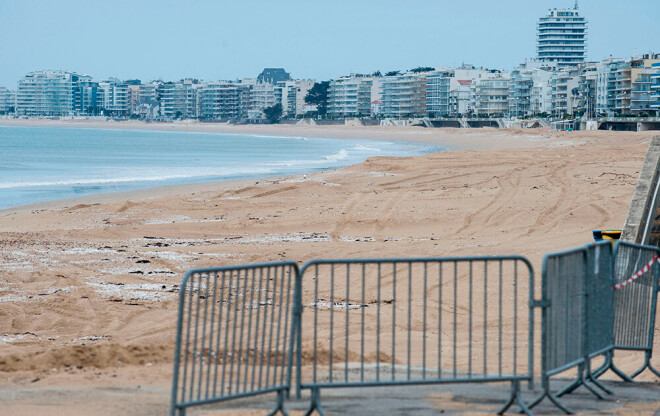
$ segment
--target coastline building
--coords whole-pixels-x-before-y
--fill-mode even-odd
[[[259,118],[263,117],[263,110],[276,104],[275,90],[275,86],[268,82],[258,82],[252,86],[251,95],[251,102],[248,114],[248,118]]]
[[[537,58],[542,61],[556,63],[558,68],[562,68],[575,65],[585,61],[587,36],[587,20],[579,13],[577,0],[573,9],[555,9],[549,10],[547,15],[540,18],[537,24]]]
[[[650,66],[657,72],[651,75],[651,102],[650,106],[653,112],[655,110],[655,116],[660,118],[660,62],[658,63],[654,63]]]
[[[106,116],[109,113],[120,116],[127,115],[129,110],[128,91],[128,86],[118,79],[114,78],[98,83],[97,95],[96,99],[97,107],[101,108]]]
[[[451,115],[452,111],[451,92],[452,94],[452,79],[455,80],[453,71],[435,71],[426,74],[426,110],[430,117],[447,117]]]
[[[562,117],[568,115],[574,115],[578,108],[579,96],[580,69],[577,67],[566,67],[553,73],[551,84],[552,86],[552,113],[557,117]]]
[[[4,87],[0,87],[0,115],[12,113],[15,111],[16,101],[16,93]]]
[[[16,113],[20,116],[70,116],[74,114],[76,109],[75,96],[75,87],[79,80],[91,80],[90,76],[71,72],[46,70],[42,71],[31,72],[19,80],[16,103]]]
[[[544,62],[536,60],[524,62],[512,70],[509,83],[509,115],[513,117],[529,117],[537,114],[549,112],[551,92],[551,81],[553,72],[553,68]]]
[[[170,118],[194,118],[198,117],[198,106],[199,108],[198,97],[197,84],[194,80],[186,79],[179,82],[169,82],[163,83],[158,86],[158,92],[160,99],[160,105],[159,109],[161,117]]]
[[[382,97],[381,114],[386,117],[422,117],[426,115],[427,101],[426,97],[427,81],[426,77],[427,73],[420,73],[406,72],[408,73],[390,76],[386,76],[381,79],[381,89]]]
[[[282,106],[282,116],[287,117],[296,116],[303,113],[304,99],[307,93],[314,86],[314,81],[308,80],[287,80],[276,83],[275,94],[276,99]]]
[[[373,79],[374,78],[354,75],[331,80],[328,89],[328,103],[327,114],[332,118],[359,117],[366,116],[371,114],[372,93]]]
[[[240,117],[240,103],[241,89],[246,87],[236,83],[223,81],[217,82],[208,82],[200,85],[199,92],[199,118],[206,120],[228,120]]]
[[[598,69],[597,92],[597,112],[609,115],[641,115],[650,114],[653,110],[651,104],[653,100],[651,87],[653,76],[658,69],[652,66],[660,61],[660,54],[647,54],[624,60],[611,58],[602,62]]]
[[[596,118],[596,102],[598,66],[598,63],[589,63],[584,66],[580,72],[578,81],[579,87],[579,97],[578,108],[581,113],[588,118]]]
[[[509,112],[509,88],[510,74],[497,71],[493,71],[487,75],[474,81],[471,86],[471,91],[474,111],[477,116],[500,116]]]

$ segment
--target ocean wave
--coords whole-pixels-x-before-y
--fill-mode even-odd
[[[212,177],[230,177],[244,175],[256,175],[277,173],[274,169],[265,167],[221,168],[178,168],[174,173],[171,168],[165,167],[146,169],[140,169],[136,172],[125,172],[113,177],[67,178],[39,181],[28,181],[0,182],[0,189],[9,189],[43,187],[74,186],[108,185],[113,184],[147,182],[160,182],[180,179]]]

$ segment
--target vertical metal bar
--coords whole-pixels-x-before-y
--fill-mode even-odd
[[[381,307],[381,264],[380,261],[377,265],[377,319],[376,342],[376,380],[380,382],[380,319],[381,315],[380,311]]]
[[[487,317],[488,301],[487,291],[488,273],[488,260],[484,260],[484,276],[483,299],[483,313],[484,311],[483,323],[483,376],[487,375],[488,371],[487,370],[487,327],[488,321]]]
[[[533,348],[534,340],[534,333],[535,329],[534,322],[534,309],[531,302],[535,299],[535,281],[533,271],[528,269],[529,277],[529,295],[528,302],[529,300],[528,317],[529,326],[528,343],[528,374],[530,378],[529,383],[529,388],[534,389],[534,346]]]
[[[229,378],[228,393],[230,394],[234,391],[234,364],[236,360],[236,333],[238,325],[239,302],[239,298],[241,289],[241,278],[240,271],[236,271],[236,288],[234,300],[234,305],[233,309],[234,313],[232,334],[231,351],[230,369]],[[231,273],[234,274],[233,270]]]
[[[242,295],[242,303],[237,303],[237,305],[240,305],[241,313],[241,318],[239,336],[238,344],[237,365],[236,388],[237,394],[240,390],[241,384],[241,371],[242,365],[241,363],[243,351],[243,340],[244,328],[245,306],[245,302],[249,280],[248,274],[249,270],[245,268],[244,275],[244,286],[243,293],[239,293],[238,296]],[[237,275],[240,277],[240,270]]]
[[[273,279],[272,292],[273,290],[271,309],[269,328],[268,342],[266,372],[265,380],[266,382],[265,386],[270,388],[270,372],[271,368],[273,337],[274,333],[275,321],[275,315],[276,311],[275,308],[277,301],[278,275],[278,271],[279,271],[277,267],[272,267],[273,271]]]
[[[348,366],[349,358],[348,354],[349,350],[349,336],[350,330],[349,317],[350,295],[350,263],[346,263],[346,298],[345,305],[346,303],[345,326],[345,346],[344,344],[345,352],[344,366],[345,368],[344,374],[346,383],[348,380]]]
[[[437,356],[438,379],[442,378],[442,317],[443,313],[442,306],[443,269],[444,263],[442,262],[438,262],[438,329],[437,352],[438,358]]]
[[[252,268],[250,290],[249,288],[250,295],[250,299],[248,307],[249,312],[247,333],[246,340],[246,353],[245,364],[244,379],[243,392],[247,391],[248,379],[253,380],[253,377],[249,377],[249,368],[251,360],[253,369],[254,367],[254,361],[255,353],[250,348],[252,338],[252,325],[254,310],[254,297],[256,281],[256,268]],[[257,312],[259,309],[257,305]]]
[[[407,334],[407,379],[410,380],[411,374],[411,314],[412,292],[412,263],[408,261],[408,311]]]
[[[365,331],[365,311],[366,307],[365,298],[365,265],[363,262],[362,267],[362,278],[361,309],[361,343],[360,350],[361,348],[360,357],[360,381],[364,383],[364,353]]]
[[[473,263],[471,259],[469,262],[469,308],[468,306],[469,314],[469,324],[468,359],[468,377],[472,378],[472,352],[473,336],[472,332],[473,320]]]
[[[216,336],[215,349],[217,352],[217,360],[220,360],[220,338],[222,330],[222,315],[225,308],[224,305],[225,273],[223,270],[221,274],[222,277],[220,289],[220,296],[218,316],[218,326]],[[216,364],[214,373],[213,390],[213,395],[216,396],[217,394],[217,387],[218,371],[221,367],[224,375],[224,359]]]
[[[261,299],[263,280],[263,272],[264,268],[262,266],[259,270],[257,300],[256,304],[257,310],[253,336],[254,340],[252,349],[254,350],[253,356],[253,360],[251,381],[251,389],[255,390],[256,375],[257,363],[262,353],[258,346],[260,329],[261,303]],[[267,303],[267,296],[265,296],[264,301],[264,305],[268,304]]]
[[[394,381],[396,376],[395,366],[396,360],[396,349],[395,345],[396,337],[395,333],[396,327],[396,306],[397,308],[396,299],[396,262],[393,262],[393,290],[392,313],[392,355],[391,359],[392,369],[391,376]]]
[[[329,361],[329,381],[332,382],[333,380],[333,352],[334,330],[334,275],[334,265],[330,265],[331,275],[331,284],[330,291],[331,289],[330,304],[330,330],[329,334],[330,338]]]
[[[213,272],[208,275],[213,277],[213,291],[211,305],[211,320],[209,324],[209,328],[210,330],[208,339],[209,341],[208,345],[209,357],[207,361],[206,378],[206,386],[205,397],[208,398],[209,396],[210,384],[210,376],[212,371],[211,364],[213,360],[213,367],[216,368],[217,366],[216,352],[213,348],[214,333],[215,323],[216,298],[217,284],[217,272]],[[211,395],[214,396],[215,392]]]
[[[266,334],[268,327],[269,298],[270,294],[271,268],[269,266],[266,270],[266,283],[264,297],[265,300],[261,332],[260,365],[259,366],[258,389],[262,389],[262,383],[268,380],[268,374],[264,379],[263,375],[264,363],[267,358],[263,357],[267,354],[270,355],[270,351],[265,350],[266,343],[265,345]],[[274,296],[270,302],[271,307],[274,302]]]
[[[280,341],[282,325],[282,313],[284,306],[284,284],[285,266],[280,266],[280,283],[279,287],[280,297],[278,311],[278,315],[276,324],[277,328],[275,344],[275,356],[273,366],[273,377],[272,386],[277,385],[277,375],[279,367],[279,361],[280,351],[279,347],[281,343]],[[286,331],[284,331],[284,335],[286,338]]]
[[[423,288],[423,321],[422,344],[422,379],[426,379],[426,343],[427,321],[427,267],[428,265],[426,261],[424,261]]]
[[[282,366],[279,385],[284,385],[284,375],[288,372],[284,369],[288,369],[288,365],[290,358],[286,358],[288,350],[288,344],[294,340],[289,335],[289,318],[291,310],[291,278],[293,273],[292,266],[283,266],[283,270],[286,267],[287,273],[287,280],[286,297],[284,313],[285,313],[285,322],[283,332],[284,339],[281,350],[282,358]],[[294,324],[292,320],[292,327]]]
[[[457,351],[457,262],[455,261],[453,262],[454,268],[453,297],[453,360],[453,365],[452,376],[456,379],[457,371],[457,359],[456,355]]]
[[[196,364],[195,359],[199,354],[197,349],[198,335],[199,323],[200,307],[200,296],[202,280],[203,276],[199,273],[199,280],[197,294],[196,298],[195,315],[194,331],[193,340],[193,361],[191,364],[190,396],[190,400],[194,398],[195,374]]]
[[[516,261],[514,261],[514,335],[513,333],[514,341],[513,345],[514,349],[513,365],[514,375],[517,375],[517,361],[518,351],[517,336],[518,314],[518,265]]]
[[[232,299],[233,277],[233,272],[228,272],[229,276],[229,283],[227,293],[227,309],[224,336],[223,364],[222,369],[221,382],[221,386],[220,391],[223,396],[225,393],[225,382],[227,366],[228,344],[229,335],[230,331],[230,323],[232,307]],[[223,270],[223,281],[226,280],[224,276],[225,272]]]
[[[313,354],[313,382],[316,383],[317,381],[317,365],[318,335],[318,304],[319,300],[318,293],[318,288],[319,276],[318,271],[319,265],[314,263],[315,273],[315,278],[314,301],[314,328],[313,335],[314,333]]]
[[[502,260],[499,260],[499,275],[498,298],[498,311],[499,315],[498,320],[498,373],[501,378],[502,374],[502,326],[503,320],[502,315],[503,301],[502,297],[503,281],[502,283],[503,275],[503,264]]]
[[[199,355],[200,359],[199,366],[198,384],[197,391],[197,398],[200,399],[201,398],[203,378],[203,373],[205,353],[204,349],[206,342],[206,332],[208,312],[209,284],[209,273],[204,274],[206,285],[204,296],[204,312],[202,326],[202,333],[200,341],[200,351]],[[201,287],[200,290],[201,293]]]
[[[190,338],[192,319],[193,290],[196,274],[194,274],[189,278],[190,287],[189,292],[188,313],[188,317],[186,333],[186,343],[184,359],[184,367],[182,385],[182,400],[185,400],[185,396],[187,384],[188,369]],[[194,366],[194,361],[192,365]]]

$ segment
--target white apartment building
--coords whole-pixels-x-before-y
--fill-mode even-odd
[[[16,93],[4,87],[0,87],[0,115],[11,112],[15,111],[16,99]]]
[[[259,118],[263,116],[263,110],[276,104],[275,87],[272,83],[264,82],[262,83],[258,83],[252,86],[251,97],[251,103],[248,115],[251,118]]]
[[[314,81],[308,80],[287,80],[278,82],[275,87],[275,98],[282,106],[282,114],[286,117],[293,117],[303,113],[304,99],[307,93],[314,86]]]
[[[555,9],[549,10],[547,15],[540,18],[537,24],[537,59],[544,61],[554,63],[560,68],[571,66],[584,62],[586,54],[587,30],[587,21],[584,17],[580,15],[576,2],[574,9]]]
[[[484,116],[503,115],[508,113],[509,109],[509,89],[510,73],[492,72],[485,76],[476,80],[472,83],[471,88],[474,112],[479,116]]]
[[[29,73],[18,81],[18,86],[16,108],[16,113],[21,116],[66,116],[73,115],[75,111],[75,86],[80,79],[91,79],[91,77],[71,72],[46,70]]]
[[[652,65],[660,62],[660,54],[646,54],[625,60],[617,59],[609,59],[604,61],[598,66],[597,79],[597,112],[609,115],[628,115],[632,114],[637,115],[650,114],[654,109],[650,106],[653,101],[651,85],[653,81],[653,77],[659,70]]]
[[[562,117],[568,115],[574,115],[578,108],[579,101],[580,79],[581,68],[577,67],[565,67],[553,73],[553,77],[551,81],[552,87],[552,112],[555,117]]]
[[[115,78],[112,78],[98,83],[97,96],[97,106],[103,110],[105,114],[111,113],[115,115],[124,115],[128,114],[129,108],[129,95],[127,85]]]
[[[453,106],[451,100],[451,94],[453,90],[452,85],[452,80],[455,80],[453,71],[434,71],[426,74],[426,109],[430,117],[446,117],[452,115]]]
[[[199,106],[198,95],[198,85],[191,80],[187,79],[180,82],[169,82],[160,84],[158,88],[160,103],[160,116],[168,118],[194,118],[198,117],[198,110]]]
[[[355,76],[349,76],[336,79],[331,81],[328,90],[328,107],[327,112],[329,116],[338,118],[366,116],[371,114],[371,109],[373,78],[369,77]]]
[[[386,76],[381,79],[381,90],[382,96],[381,115],[388,117],[420,117],[426,115],[427,102],[426,97],[427,84],[426,73],[416,73],[408,72],[403,74],[391,76]]]
[[[553,71],[547,63],[536,60],[525,62],[512,70],[509,85],[509,115],[513,117],[519,117],[523,118],[550,111],[551,103],[551,82]]]
[[[250,87],[236,83],[219,81],[221,82],[209,82],[199,85],[199,117],[208,120],[227,120],[237,118],[241,115],[240,106],[241,90]]]

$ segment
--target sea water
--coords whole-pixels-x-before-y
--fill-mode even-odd
[[[228,134],[197,132],[172,132],[166,131],[45,127],[15,127],[1,126],[0,131],[0,209],[37,202],[82,196],[96,193],[122,191],[167,185],[260,178],[307,173],[341,167],[361,162],[372,156],[410,156],[445,150],[439,147],[429,145],[380,141]]]

